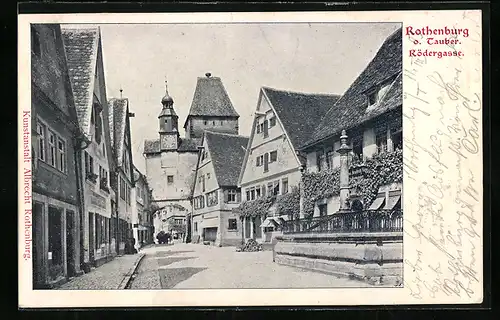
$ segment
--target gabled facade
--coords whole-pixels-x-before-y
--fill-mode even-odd
[[[219,132],[205,131],[196,169],[196,177],[193,188],[193,195],[192,234],[193,242],[210,242],[219,246],[237,245],[241,243],[242,227],[241,220],[233,211],[241,202],[241,191],[237,184],[238,176],[240,171],[248,141],[247,137]]]
[[[352,167],[357,163],[363,163],[375,157],[395,157],[393,163],[401,163],[398,159],[402,157],[402,33],[400,29],[386,39],[373,59],[334,106],[327,113],[314,132],[310,140],[303,144],[301,151],[307,154],[307,171],[311,173],[326,171],[334,171],[340,167],[340,154],[336,151],[340,148],[342,131],[346,131],[349,146],[352,150],[349,155],[349,165],[351,169],[351,177],[356,178],[358,169]],[[349,204],[351,208],[376,210],[381,209],[391,210],[401,205],[402,185],[401,180],[380,186],[377,197],[367,203],[364,195],[352,188],[349,198]],[[314,216],[329,215],[338,212],[341,206],[341,200],[339,195],[330,195],[315,201]],[[360,165],[361,172],[366,165]]]
[[[83,249],[80,245],[81,212],[80,208],[83,195],[79,193],[79,169],[75,161],[78,157],[80,144],[83,139],[78,122],[60,26],[55,24],[31,24],[31,114],[33,186],[32,191],[33,203],[32,207],[33,225],[33,251],[30,257],[33,262],[33,289],[39,289],[49,287],[81,273],[81,256]],[[24,116],[22,125],[28,127],[29,118]]]
[[[299,187],[302,167],[305,163],[305,157],[297,150],[301,143],[309,138],[313,126],[339,98],[337,95],[315,94],[309,94],[285,91],[264,87],[260,92],[251,134],[239,178],[238,184],[241,188],[243,201],[252,201],[262,197],[277,196],[288,193],[294,186]],[[272,232],[273,228],[262,223],[266,217],[257,216],[253,219],[244,218],[244,237],[263,240],[267,231]]]
[[[138,231],[138,221],[133,159],[132,160],[130,118],[132,114],[129,108],[129,100],[126,98],[113,98],[108,101],[110,115],[109,113],[110,126],[113,137],[112,139],[114,160],[116,165],[113,180],[113,185],[116,195],[115,200],[117,213],[116,213],[117,220],[116,237],[118,240],[118,253],[130,253],[132,250],[131,240],[135,240],[135,247],[139,246]]]
[[[138,224],[138,242],[140,247],[149,244],[153,243],[153,216],[151,210],[151,194],[146,177],[134,166],[134,177],[136,193],[137,210]]]
[[[83,240],[85,269],[89,270],[93,266],[106,262],[113,254],[113,240],[111,236],[111,218],[114,196],[113,191],[110,187],[110,174],[113,170],[113,163],[104,73],[100,28],[74,28],[62,25],[62,30],[64,46],[66,52],[70,79],[80,128],[87,140],[78,161],[78,166],[82,168],[83,205],[84,211],[83,224]]]

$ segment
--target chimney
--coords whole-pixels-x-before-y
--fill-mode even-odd
[[[211,76],[211,72],[210,74],[209,72],[204,75],[208,78],[212,77]]]

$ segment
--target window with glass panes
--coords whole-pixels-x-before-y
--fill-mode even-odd
[[[38,159],[43,161],[62,172],[65,173],[67,172],[67,158],[66,141],[59,135],[45,124],[38,120],[37,122],[38,144]]]
[[[231,219],[228,219],[228,230],[237,230],[237,220],[233,218],[229,218]]]
[[[288,178],[283,178],[282,181],[282,194],[284,194],[288,193]]]
[[[237,200],[237,191],[233,189],[231,189],[227,191],[227,202],[236,202]]]
[[[378,153],[383,153],[387,151],[387,127],[385,126],[380,126],[375,129],[376,136],[376,141],[377,149]]]
[[[45,133],[46,129],[45,125],[41,124],[42,123],[37,123],[37,132],[39,136],[38,137],[39,141],[38,142],[38,158],[43,161],[47,160],[46,159],[45,148],[45,141],[46,135]]]

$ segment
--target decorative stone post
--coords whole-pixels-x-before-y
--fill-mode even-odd
[[[342,134],[340,138],[341,146],[337,151],[340,155],[340,211],[349,211],[349,172],[348,153],[353,149],[347,145],[347,140],[348,138],[345,130],[342,130]]]
[[[255,219],[256,218],[252,217],[250,219],[250,237],[248,237],[254,240],[255,240],[254,235],[255,230],[254,229],[254,223]]]
[[[242,217],[241,219],[242,225],[242,229],[241,227],[242,233],[242,244],[245,244],[246,228],[246,217]]]

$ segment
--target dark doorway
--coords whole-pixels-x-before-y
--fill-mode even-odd
[[[85,226],[84,219],[84,215],[82,211],[79,211],[78,217],[79,221],[79,229],[80,239],[79,243],[80,249],[79,254],[80,252],[80,264],[81,270],[83,270],[86,272],[87,269],[85,265],[85,258],[84,254],[85,250],[84,243],[85,232],[84,227]]]
[[[260,216],[257,216],[254,221],[254,229],[253,227],[254,232],[253,239],[258,239],[262,237],[262,230],[260,227],[261,223],[262,225],[262,220]]]
[[[210,228],[204,228],[204,235],[203,240],[206,241],[215,241],[217,236],[217,227],[214,227]]]
[[[48,258],[49,256],[49,275],[51,280],[55,280],[64,274],[63,264],[62,247],[62,209],[57,208],[49,206],[48,215],[49,239]]]
[[[45,270],[43,261],[44,249],[44,232],[43,228],[44,224],[44,205],[41,203],[36,203],[35,201],[33,208],[33,225],[32,229],[33,239],[33,289],[42,289],[45,281]]]
[[[67,259],[67,268],[68,276],[71,277],[75,276],[76,272],[75,259],[75,215],[73,211],[67,210],[66,213],[66,237]]]
[[[320,204],[322,205],[318,205],[319,212],[319,216],[325,216],[329,213],[327,211],[328,207],[327,209],[327,204]]]
[[[93,267],[94,263],[94,240],[95,242],[94,236],[94,232],[95,218],[94,213],[90,212],[89,213],[89,262]]]
[[[249,218],[245,218],[244,220],[245,226],[245,238],[250,238],[251,236],[250,232],[251,232],[250,228],[250,224],[251,222]]]
[[[351,209],[354,211],[362,211],[363,209],[363,203],[359,200],[357,199],[352,202]]]

